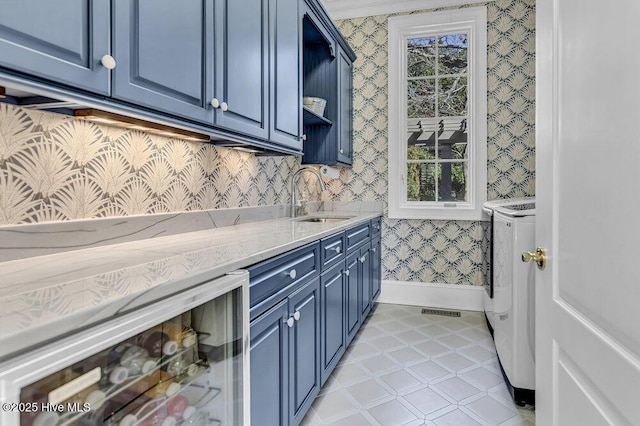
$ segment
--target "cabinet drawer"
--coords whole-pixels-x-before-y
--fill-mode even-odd
[[[250,300],[251,318],[255,318],[267,309],[288,295],[306,280],[314,275],[318,275],[320,268],[320,246],[317,242],[268,260],[248,268],[250,275]]]
[[[355,227],[346,231],[346,238],[347,252],[349,252],[356,248],[360,244],[365,241],[369,239],[371,235],[371,230],[370,223],[366,223],[366,224]]]
[[[331,236],[321,240],[321,258],[322,270],[324,270],[343,259],[345,250],[345,233],[343,232],[338,234]]]
[[[371,220],[372,237],[373,236],[378,236],[381,232],[382,220],[381,216],[377,218]]]

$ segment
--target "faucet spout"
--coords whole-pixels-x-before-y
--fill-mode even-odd
[[[318,179],[322,191],[326,191],[326,185],[320,173],[316,170],[308,167],[304,167],[297,170],[293,175],[291,179],[291,204],[290,209],[291,217],[296,217],[296,209],[297,207],[295,186],[296,180],[301,173],[305,172],[309,172],[315,175]]]

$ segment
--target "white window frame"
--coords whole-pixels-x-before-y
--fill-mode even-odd
[[[389,98],[389,180],[388,193],[390,218],[407,219],[483,220],[482,204],[486,201],[487,191],[487,80],[487,15],[486,6],[477,7],[394,17],[388,18],[389,37],[388,82]],[[468,33],[468,76],[469,82],[467,144],[469,173],[468,202],[407,201],[407,75],[407,39],[412,38],[452,32]]]

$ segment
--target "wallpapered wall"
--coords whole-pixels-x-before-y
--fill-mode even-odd
[[[488,200],[535,195],[535,0],[497,0],[487,3],[488,18]],[[331,197],[338,200],[387,200],[388,182],[387,85],[388,65],[387,49],[388,37],[387,20],[390,15],[377,16],[342,20],[337,25],[358,56],[354,66],[354,167],[350,170],[343,170],[340,181],[330,184]],[[438,283],[482,285],[488,274],[488,257],[486,253],[489,235],[487,223],[466,221],[398,220],[385,218],[385,232],[383,240],[383,279],[393,280]]]
[[[300,163],[296,157],[256,157],[250,154],[201,143],[189,142],[96,124],[51,113],[29,110],[0,103],[0,224],[16,224],[77,219],[265,205],[284,204],[289,202],[288,179]]]

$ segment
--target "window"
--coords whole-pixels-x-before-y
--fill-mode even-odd
[[[389,217],[397,218],[478,220],[482,218],[482,204],[486,199],[486,8],[480,7],[389,18]]]

